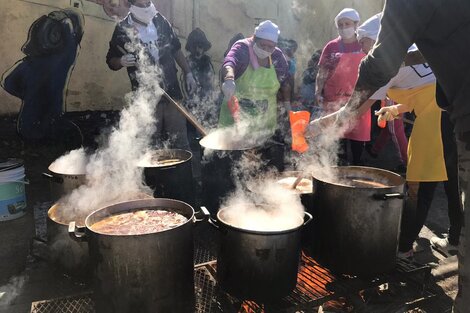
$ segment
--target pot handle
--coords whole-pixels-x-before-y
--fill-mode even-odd
[[[220,230],[220,224],[219,226],[217,220],[211,217],[209,217],[208,220],[209,224],[211,225],[218,230]]]
[[[70,238],[71,238],[75,241],[80,242],[86,241],[87,240],[85,230],[87,228],[83,227],[77,227],[75,221],[73,221],[69,223],[68,231]]]
[[[305,226],[311,222],[313,218],[313,216],[309,213],[308,212],[304,212],[304,213],[307,218],[307,219],[303,224],[303,226]]]
[[[56,183],[62,184],[64,183],[64,179],[62,177],[58,177],[50,174],[48,173],[43,172],[42,175],[42,176],[51,180]]]
[[[197,215],[201,215],[202,213],[202,218],[198,218],[196,217],[194,221],[195,223],[204,221],[210,217],[210,213],[205,206],[201,206],[201,210],[195,213],[195,217]]]
[[[401,193],[390,193],[386,194],[374,194],[373,197],[374,199],[379,200],[399,199],[403,199],[405,198],[405,194]]]

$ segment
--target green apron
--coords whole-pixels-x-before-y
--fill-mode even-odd
[[[270,68],[260,67],[255,70],[250,63],[245,71],[236,81],[236,90],[235,95],[238,99],[240,108],[240,121],[248,123],[250,130],[258,132],[262,132],[270,135],[274,134],[277,124],[277,100],[276,96],[280,86],[275,69],[269,58]],[[233,118],[227,104],[227,99],[224,99],[221,108],[219,118],[219,127],[227,127],[234,124]]]

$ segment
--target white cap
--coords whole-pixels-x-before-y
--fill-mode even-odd
[[[346,18],[351,20],[355,22],[359,22],[360,21],[360,17],[358,12],[354,9],[350,8],[346,8],[341,11],[338,14],[335,18],[335,25],[338,26],[338,21],[343,18]]]
[[[278,38],[280,33],[278,26],[269,20],[268,20],[261,22],[255,29],[254,33],[255,37],[272,41],[276,43],[278,42]]]
[[[367,20],[357,28],[357,39],[359,40],[363,38],[369,38],[375,41],[377,40],[378,35],[380,28],[380,23],[382,15],[382,13],[378,13]]]

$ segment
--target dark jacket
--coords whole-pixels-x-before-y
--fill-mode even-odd
[[[180,100],[182,96],[177,77],[177,70],[174,56],[181,48],[181,44],[169,21],[158,12],[157,15],[153,18],[153,22],[156,27],[158,36],[157,45],[159,52],[159,60],[150,60],[154,63],[159,65],[162,70],[164,78],[162,86],[169,95]],[[132,43],[127,33],[134,31],[131,20],[130,14],[120,22],[116,26],[109,45],[109,49],[106,58],[107,64],[112,69],[110,65],[110,59],[116,57],[121,58],[124,54],[123,50],[127,44],[134,44],[137,46],[139,42]],[[134,91],[138,86],[138,82],[135,75],[137,67],[128,67],[127,70]]]
[[[449,111],[457,132],[465,132],[470,131],[470,35],[470,0],[386,0],[379,36],[374,49],[361,63],[358,85],[370,90],[375,90],[386,84],[390,79],[396,75],[408,49],[412,43],[416,44],[435,74],[440,88],[440,92],[437,97],[439,105]]]

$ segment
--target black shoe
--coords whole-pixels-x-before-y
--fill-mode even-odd
[[[378,154],[373,152],[372,150],[372,146],[368,144],[365,147],[365,149],[367,152],[372,158],[376,159],[378,158]]]

